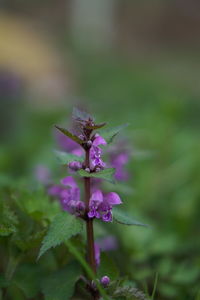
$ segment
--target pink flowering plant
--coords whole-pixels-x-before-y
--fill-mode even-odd
[[[116,247],[116,241],[113,236],[109,237],[103,242],[94,240],[94,226],[96,221],[106,224],[115,221],[121,224],[130,225],[145,225],[136,221],[119,209],[123,204],[122,196],[115,192],[115,184],[112,191],[105,192],[102,183],[105,180],[114,184],[127,179],[128,174],[124,167],[128,160],[128,151],[121,152],[119,147],[113,154],[107,151],[111,160],[108,163],[104,161],[103,156],[104,150],[113,140],[116,135],[124,126],[120,126],[111,130],[102,130],[106,123],[96,124],[93,117],[88,114],[77,109],[73,110],[73,122],[76,129],[73,133],[59,126],[56,126],[59,132],[57,136],[59,144],[64,151],[55,151],[56,155],[62,165],[67,165],[70,174],[61,180],[60,184],[52,184],[48,185],[48,194],[58,199],[62,208],[62,212],[56,216],[51,224],[47,233],[43,240],[39,255],[40,258],[47,250],[60,244],[65,243],[70,251],[76,258],[83,267],[84,272],[77,278],[90,299],[121,299],[120,297],[127,299],[145,299],[145,294],[132,287],[128,287],[124,288],[119,278],[116,281],[109,277],[107,273],[99,275],[98,270],[101,265],[101,249]],[[75,246],[75,237],[81,236],[84,226],[86,230],[86,246],[83,252]]]

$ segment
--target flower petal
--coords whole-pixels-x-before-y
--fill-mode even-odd
[[[93,146],[104,145],[108,144],[107,143],[103,137],[99,136],[95,138],[93,142]]]
[[[105,197],[105,201],[110,205],[117,205],[122,203],[122,202],[118,194],[114,192],[112,192],[108,193]]]
[[[90,199],[90,203],[95,203],[99,204],[103,202],[103,195],[101,191],[99,190],[97,190],[93,192]]]
[[[61,180],[61,184],[68,186],[74,188],[72,187],[77,187],[77,185],[73,177],[72,176],[68,176],[66,177]]]

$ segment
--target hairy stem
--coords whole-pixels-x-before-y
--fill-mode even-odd
[[[87,218],[86,222],[87,234],[87,245],[88,247],[87,252],[87,256],[88,262],[94,273],[96,274],[95,252],[94,246],[94,242],[93,223],[93,219],[91,219]],[[89,177],[87,179],[85,176],[84,180],[85,192],[86,213],[89,211],[89,207],[90,193],[91,181]],[[86,155],[85,160],[86,168],[90,168],[89,154],[89,150],[86,150]]]
[[[86,217],[86,221],[87,241],[87,259],[90,266],[95,275],[96,273],[96,268],[95,255],[94,238],[93,223],[93,219],[87,218]],[[90,198],[91,180],[89,177],[85,177],[84,180],[85,195],[86,213],[87,214],[89,210],[89,204]],[[86,168],[90,168],[89,150],[90,149],[86,150],[85,160],[85,164]],[[92,296],[94,300],[98,300],[100,298],[99,297],[98,293],[92,293]]]

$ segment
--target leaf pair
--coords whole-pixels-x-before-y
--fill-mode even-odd
[[[115,169],[113,168],[107,168],[98,172],[96,172],[90,173],[82,169],[78,171],[78,174],[83,177],[89,177],[103,179],[108,181],[112,183],[115,183],[113,176],[115,172]]]

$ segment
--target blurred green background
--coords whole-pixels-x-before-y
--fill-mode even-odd
[[[16,0],[2,2],[0,8],[0,133],[1,140],[0,153],[0,180],[3,187],[10,184],[15,187],[28,180],[30,184],[35,185],[34,168],[41,164],[49,167],[57,180],[59,172],[52,151],[56,146],[53,124],[68,124],[72,107],[78,106],[89,111],[96,116],[98,120],[113,126],[128,122],[130,126],[121,133],[127,137],[132,150],[132,159],[128,166],[130,174],[129,185],[131,192],[125,188],[121,195],[125,208],[141,220],[151,225],[148,229],[128,227],[119,228],[117,224],[109,229],[118,237],[120,247],[115,255],[122,274],[137,282],[141,289],[152,291],[156,275],[158,279],[156,299],[176,299],[181,300],[200,299],[200,241],[199,237],[200,215],[200,154],[199,123],[200,95],[200,61],[199,57],[200,9],[198,1],[110,1],[77,1],[31,1]]]

